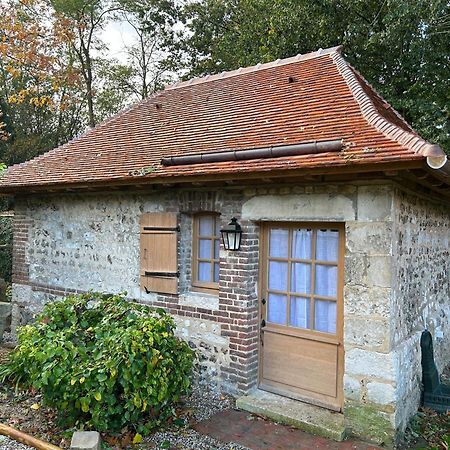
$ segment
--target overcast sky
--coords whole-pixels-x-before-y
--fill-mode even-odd
[[[124,50],[126,46],[131,46],[135,41],[135,33],[133,28],[127,22],[119,21],[109,22],[105,28],[99,38],[105,43],[108,48],[108,55],[119,60],[122,63],[127,63],[127,58],[126,53]]]

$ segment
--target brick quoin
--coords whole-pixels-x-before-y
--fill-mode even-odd
[[[12,279],[13,283],[17,283],[26,284],[29,280],[29,265],[26,261],[26,251],[28,246],[29,234],[29,229],[32,224],[32,220],[21,214],[16,213],[13,222],[13,246],[12,269]]]
[[[232,321],[222,325],[222,335],[230,338],[230,347],[229,347],[231,362],[229,367],[223,367],[222,371],[227,379],[235,384],[238,392],[246,392],[257,384],[258,362],[258,298],[257,293],[259,250],[258,227],[253,222],[241,220],[240,223],[243,229],[243,237],[240,251],[227,253],[220,261],[221,266],[219,284],[219,312],[227,313]],[[222,314],[218,321],[224,317]]]

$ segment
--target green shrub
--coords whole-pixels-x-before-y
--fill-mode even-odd
[[[35,323],[21,328],[19,332],[19,343],[8,364],[0,368],[0,381],[7,379],[33,387],[41,392],[45,404],[58,409],[61,424],[67,426],[82,426],[102,431],[118,431],[127,426],[141,433],[146,433],[166,420],[174,412],[174,403],[189,390],[194,355],[188,345],[174,336],[174,320],[162,310],[151,310],[147,307],[127,301],[124,297],[89,293],[77,296],[70,296],[61,301],[48,303]]]
[[[11,281],[12,263],[12,217],[0,217],[0,277],[7,281]]]

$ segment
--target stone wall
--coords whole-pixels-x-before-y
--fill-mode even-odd
[[[175,316],[179,334],[198,350],[202,374],[230,393],[247,392],[256,385],[258,368],[258,320],[259,221],[313,221],[344,222],[346,227],[345,285],[344,292],[344,347],[345,351],[344,410],[349,430],[358,435],[389,443],[396,431],[401,432],[417,403],[417,388],[420,375],[417,356],[418,334],[424,317],[438,331],[446,333],[445,340],[436,344],[441,366],[448,356],[438,347],[448,341],[448,318],[439,302],[444,291],[438,284],[446,285],[444,273],[448,268],[448,228],[444,229],[445,210],[429,229],[426,221],[431,215],[408,199],[408,204],[393,185],[375,183],[371,185],[266,186],[243,188],[228,186],[220,190],[190,189],[151,190],[147,193],[66,195],[17,199],[15,276],[14,283],[15,323],[41,308],[43,303],[70,292],[93,290],[112,292],[127,291],[129,298],[154,306],[163,307]],[[179,239],[180,295],[144,294],[139,288],[139,217],[143,212],[178,211],[181,230]],[[220,252],[219,295],[202,294],[191,290],[192,213],[203,211],[219,212],[223,226],[235,215],[244,229],[241,252]],[[437,249],[439,241],[447,250],[447,262],[444,253],[431,252],[429,262],[441,265],[430,276],[423,294],[417,301],[423,306],[407,306],[411,285],[427,258],[425,250],[431,241]],[[420,255],[411,259],[405,249],[414,243],[419,238]],[[416,219],[430,236],[416,235]],[[409,232],[404,231],[400,240],[400,222],[408,223]],[[404,399],[412,394],[414,399],[405,406]]]
[[[220,295],[210,295],[191,291],[192,214],[205,211],[222,213],[224,226],[234,214],[239,217],[242,193],[236,190],[221,192],[165,190],[156,193],[47,196],[17,199],[16,208],[13,300],[14,304],[13,327],[30,320],[47,302],[68,294],[90,290],[115,293],[126,291],[129,298],[149,305],[166,308],[184,326],[178,330],[199,353],[202,376],[213,380],[229,392],[241,391],[255,384],[257,365],[257,304],[258,238],[255,225],[242,223],[246,228],[241,251],[231,254],[222,250],[220,256]],[[178,254],[180,270],[179,295],[147,294],[140,290],[139,219],[143,212],[173,211],[179,213],[181,232],[179,236]],[[242,277],[244,267],[248,276]]]
[[[398,356],[395,369],[397,373],[397,398],[402,407],[397,411],[396,424],[400,429],[404,428],[408,420],[416,411],[420,401],[421,367],[420,334],[426,328],[433,334],[436,365],[440,374],[450,360],[450,208],[437,200],[424,199],[396,188],[394,195],[394,241],[393,252],[395,264],[394,269],[395,281],[392,298],[392,315],[397,319],[391,323],[391,346]]]
[[[390,324],[396,318],[391,315],[391,304],[392,287],[395,282],[392,275],[393,260],[392,256],[393,186],[361,186],[358,190],[358,201],[355,219],[346,221],[346,240],[344,306],[345,374],[344,376],[345,409],[348,427],[354,434],[369,437],[375,442],[391,443],[395,422],[396,398],[396,378],[394,370],[394,356],[390,343]]]

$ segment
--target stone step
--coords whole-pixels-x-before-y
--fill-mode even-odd
[[[237,399],[236,406],[243,410],[269,418],[279,423],[292,426],[307,432],[338,441],[342,441],[346,436],[343,414],[332,411],[285,397],[257,389],[251,393]]]

